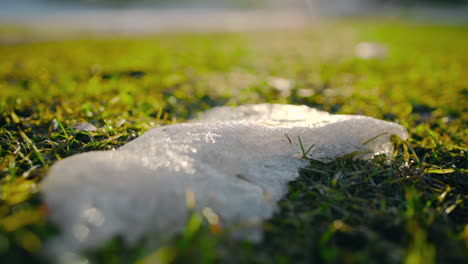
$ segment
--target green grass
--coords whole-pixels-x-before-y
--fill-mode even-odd
[[[156,258],[177,263],[461,263],[468,262],[468,178],[467,174],[468,70],[468,28],[459,26],[431,26],[391,21],[344,21],[301,30],[242,33],[171,34],[144,37],[71,40],[1,45],[0,51],[0,263],[45,263],[38,252],[42,244],[58,232],[47,220],[47,208],[43,205],[39,193],[41,180],[55,161],[77,153],[116,148],[137,137],[152,127],[184,121],[196,113],[218,105],[233,105],[262,102],[304,104],[334,113],[363,114],[400,123],[410,131],[409,142],[394,139],[396,152],[388,164],[382,156],[370,161],[353,161],[351,157],[344,157],[329,164],[311,161],[309,167],[302,169],[300,178],[289,185],[289,193],[280,203],[280,211],[264,225],[265,237],[260,244],[232,240],[216,226],[210,226],[199,212],[194,212],[184,233],[159,249],[142,244],[128,248],[117,238],[89,257],[97,263],[155,263]],[[353,55],[355,45],[362,41],[378,41],[389,49],[388,58],[381,60],[360,60]],[[295,84],[290,96],[283,96],[267,82],[273,76],[294,80]],[[83,121],[99,128],[92,132],[78,132],[72,126]]]

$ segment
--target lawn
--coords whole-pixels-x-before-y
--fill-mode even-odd
[[[431,25],[400,21],[352,21],[320,24],[306,29],[241,33],[178,33],[147,36],[93,38],[0,44],[0,263],[47,263],[40,255],[41,246],[58,232],[47,220],[47,209],[40,197],[41,180],[54,162],[76,153],[117,148],[153,127],[185,121],[197,113],[215,106],[266,102],[302,104],[339,114],[362,114],[399,123],[408,129],[410,137],[407,142],[394,138],[395,152],[389,164],[383,156],[370,161],[359,161],[346,156],[326,165],[311,159],[309,166],[301,171],[301,178],[289,184],[289,193],[280,203],[280,209],[274,217],[266,222],[264,239],[257,244],[232,240],[222,230],[209,225],[199,212],[193,212],[184,233],[163,245],[151,246],[143,242],[128,248],[118,237],[87,257],[93,263],[159,263],[217,263],[468,263],[468,177],[467,173],[468,71],[468,26]],[[355,45],[363,41],[376,41],[389,49],[386,58],[363,60],[354,55]],[[293,89],[287,95],[276,89],[272,77],[293,81]],[[75,128],[79,123],[91,123],[98,130],[84,133]],[[0,28],[0,32],[10,32],[7,28]]]

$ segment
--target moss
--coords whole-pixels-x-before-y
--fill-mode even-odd
[[[218,227],[209,226],[196,211],[192,219],[202,222],[156,251],[154,247],[141,245],[129,248],[117,239],[89,256],[99,263],[151,262],[156,258],[174,262],[227,263],[308,263],[312,262],[347,263],[462,263],[467,261],[467,211],[466,143],[468,60],[465,51],[468,41],[467,27],[418,25],[399,21],[344,21],[308,29],[243,33],[171,34],[141,37],[104,39],[83,39],[49,42],[42,41],[0,46],[0,193],[0,255],[3,263],[43,263],[38,250],[43,243],[57,232],[47,220],[47,210],[38,195],[41,180],[54,161],[81,152],[116,148],[137,137],[152,127],[183,121],[195,113],[219,105],[270,102],[304,104],[337,113],[368,115],[401,123],[410,131],[410,139],[405,143],[395,139],[396,151],[391,163],[385,163],[381,157],[369,162],[353,161],[351,157],[345,157],[327,165],[312,161],[297,181],[290,183],[290,192],[280,203],[281,210],[265,224],[265,239],[258,244],[230,240]],[[354,57],[354,46],[363,40],[382,43],[390,52],[385,59],[363,60]],[[290,96],[280,95],[268,82],[272,76],[295,80]],[[76,123],[89,123],[97,127],[96,131],[85,132],[74,129]],[[236,227],[223,227],[223,232]]]

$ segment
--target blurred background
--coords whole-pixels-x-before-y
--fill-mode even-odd
[[[243,30],[263,28],[282,28],[299,27],[314,23],[325,18],[333,18],[345,16],[404,16],[424,21],[428,21],[466,23],[468,16],[468,0],[254,0],[100,0],[0,0],[0,23],[20,25],[36,28],[51,30],[63,29],[87,31],[139,33],[143,32],[213,30]]]

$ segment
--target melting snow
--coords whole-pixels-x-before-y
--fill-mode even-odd
[[[261,238],[261,229],[258,224],[263,220],[271,217],[275,210],[277,201],[287,192],[287,183],[298,176],[298,169],[308,164],[301,157],[300,138],[305,148],[315,144],[308,157],[327,162],[354,151],[367,151],[369,155],[392,152],[392,146],[389,140],[391,133],[407,139],[406,130],[400,125],[364,116],[342,115],[333,115],[303,106],[262,104],[236,107],[221,107],[212,109],[195,121],[155,128],[115,151],[101,151],[79,154],[58,162],[51,169],[43,183],[42,190],[45,201],[50,208],[50,219],[62,229],[62,235],[48,245],[54,253],[75,252],[95,248],[116,235],[122,236],[128,243],[132,243],[151,233],[156,233],[162,237],[168,237],[182,230],[188,216],[186,197],[188,191],[196,196],[196,210],[203,210],[218,218],[222,225],[238,223],[251,224],[234,234],[244,238],[257,239]],[[366,145],[362,143],[379,136]]]

